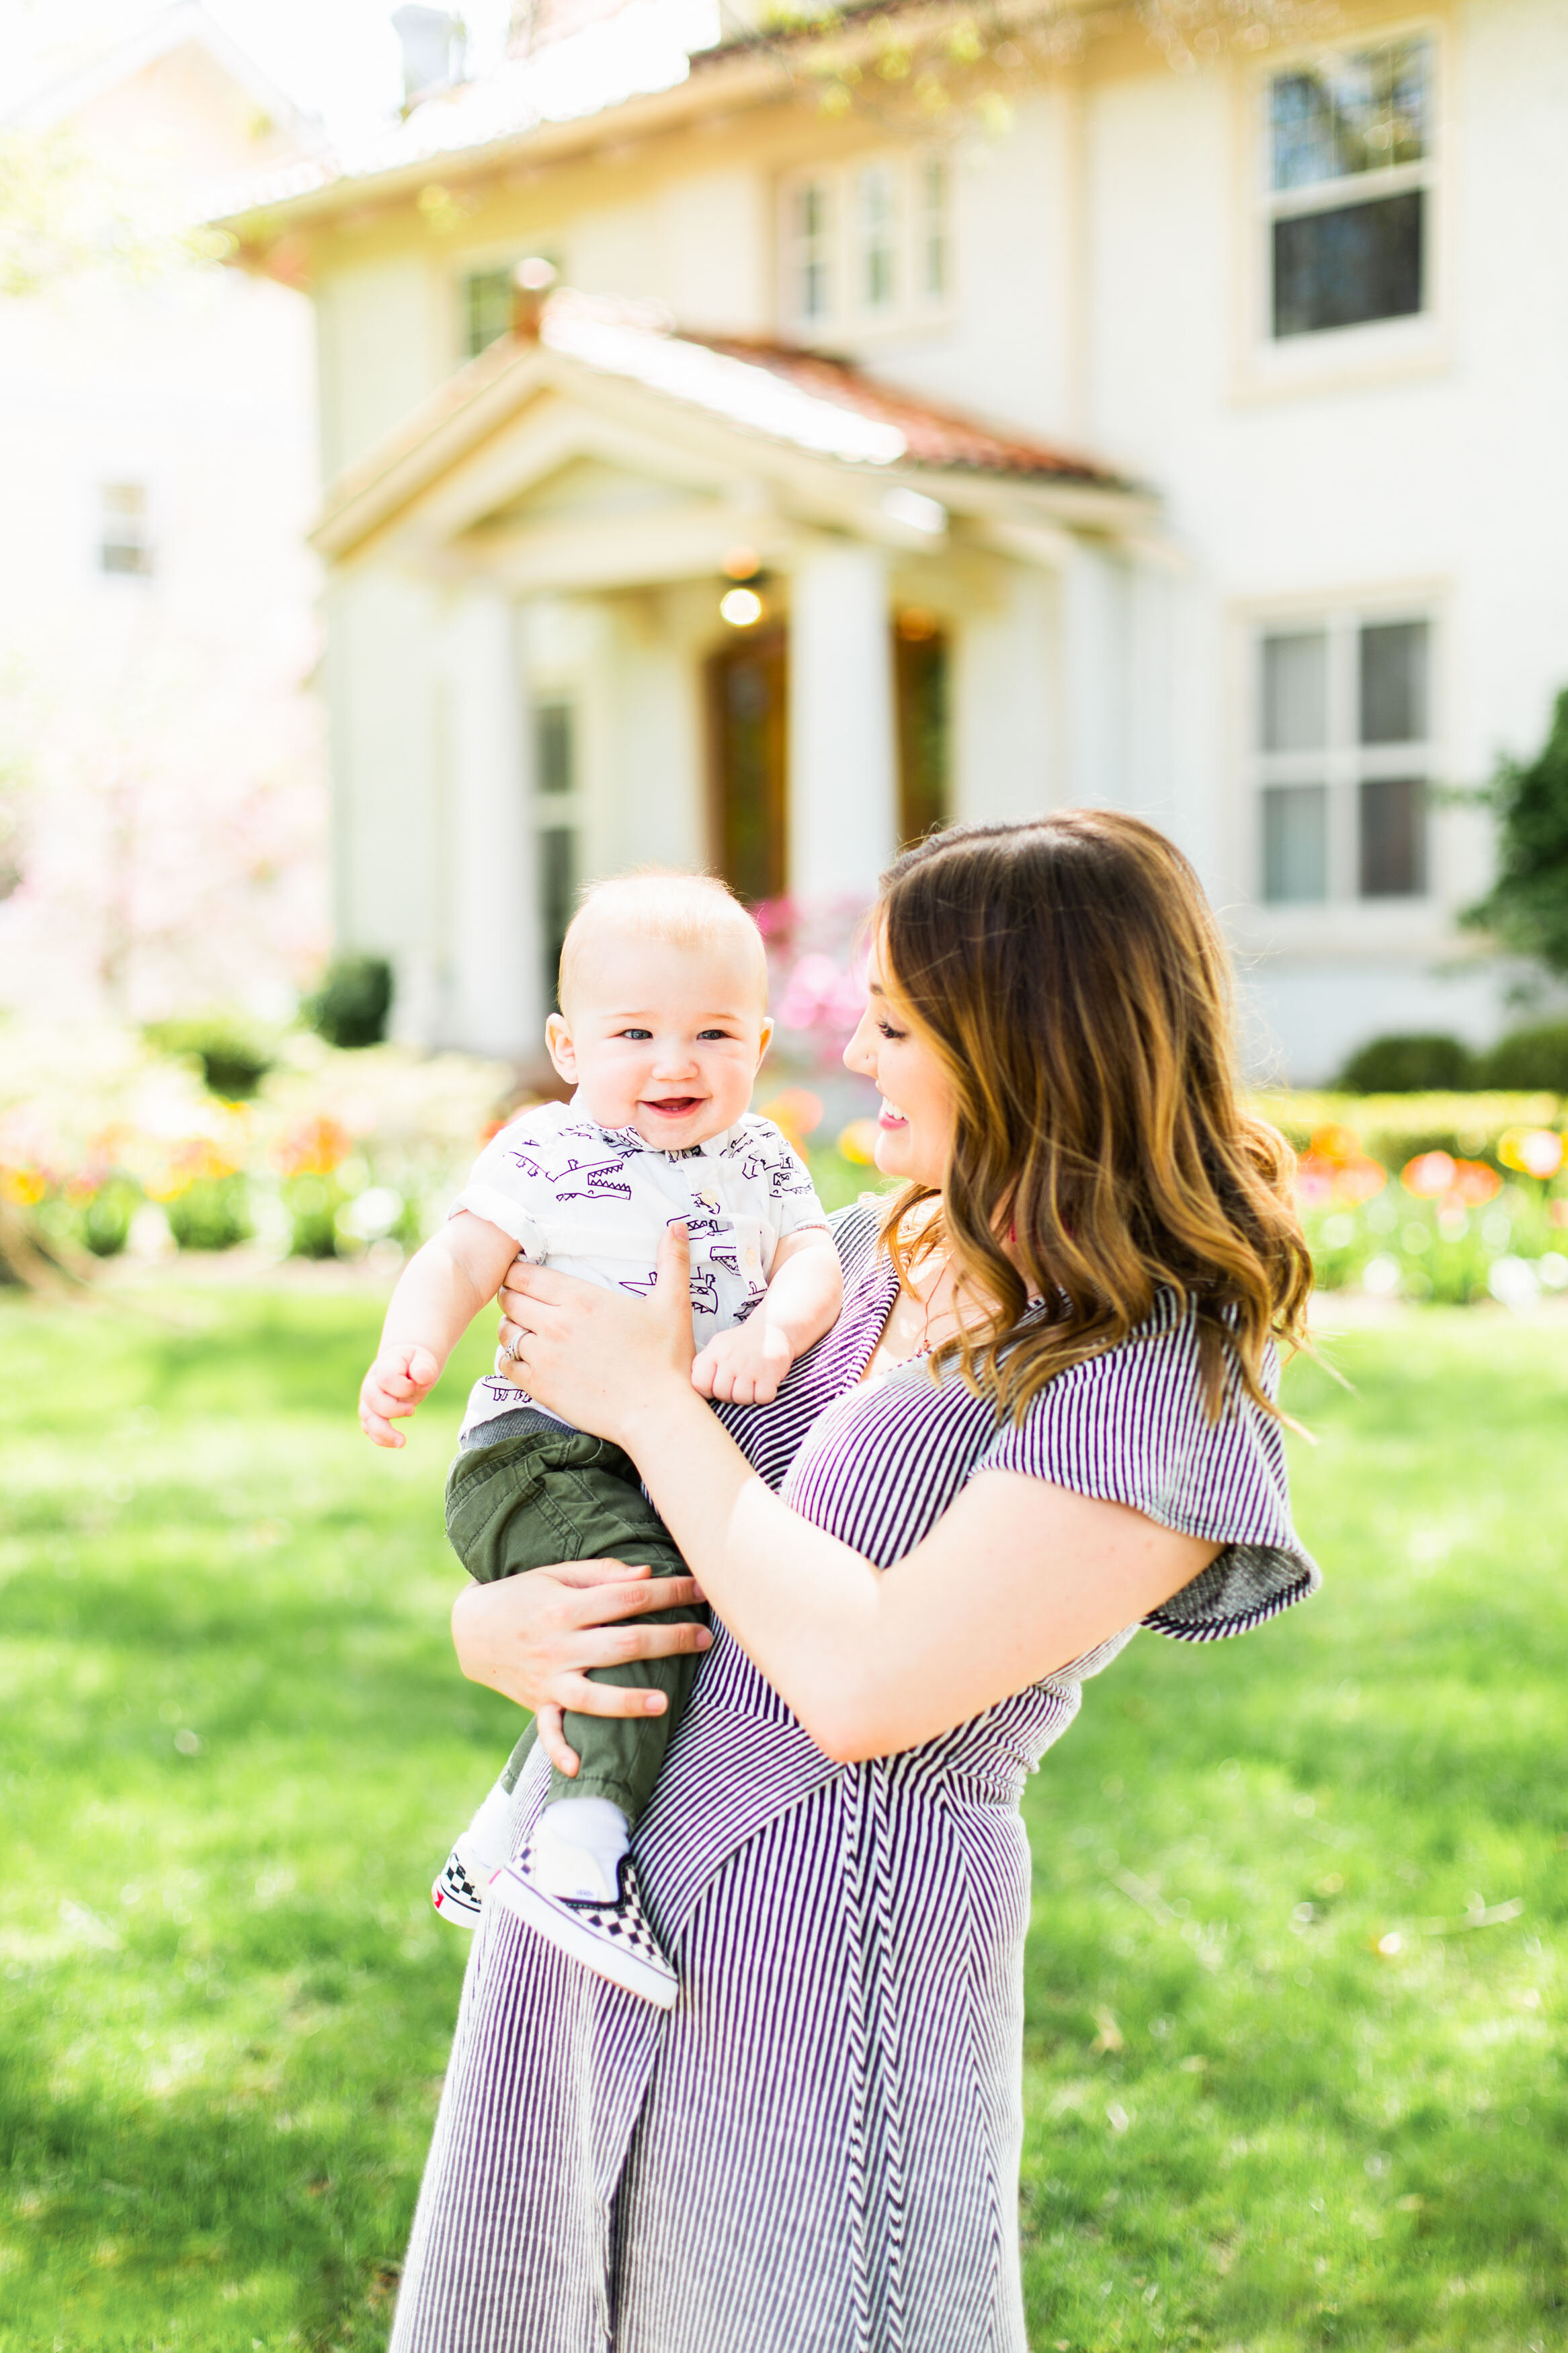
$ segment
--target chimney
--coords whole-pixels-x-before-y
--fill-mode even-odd
[[[408,4],[393,10],[392,21],[401,46],[405,112],[422,100],[454,86],[462,79],[465,67],[463,26],[443,8]]]
[[[522,259],[513,271],[512,332],[518,339],[538,342],[544,304],[557,279],[556,267],[546,259],[535,256]]]

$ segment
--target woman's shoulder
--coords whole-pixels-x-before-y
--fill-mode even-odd
[[[857,1199],[830,1213],[827,1222],[841,1261],[847,1285],[875,1264],[881,1250],[882,1225],[887,1205],[884,1196],[865,1193]]]

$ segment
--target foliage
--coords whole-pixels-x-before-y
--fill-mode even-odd
[[[1519,1029],[1503,1037],[1485,1059],[1489,1082],[1498,1088],[1547,1090],[1568,1097],[1568,1022],[1558,1021]]]
[[[381,1312],[374,1296],[255,1295],[227,1288],[116,1296],[109,1394],[80,1377],[103,1346],[95,1313],[0,1309],[12,1399],[0,1443],[6,1502],[0,1960],[6,1973],[0,2099],[0,2343],[99,2353],[175,2344],[185,2353],[382,2348],[468,1949],[428,1908],[427,1876],[514,1734],[515,1712],[454,1672],[446,1620],[458,1573],[441,1537],[441,1472],[486,1335],[473,1333],[395,1457],[363,1445],[351,1407]],[[1568,1838],[1558,1496],[1568,1367],[1556,1331],[1440,1314],[1329,1344],[1353,1389],[1299,1360],[1285,1398],[1320,1442],[1291,1442],[1300,1524],[1329,1578],[1321,1599],[1240,1642],[1193,1648],[1145,1637],[1086,1692],[1082,1715],[1027,1790],[1036,1895],[1026,1968],[1023,2245],[1031,2343],[1041,2348],[1448,2353],[1556,2342],[1563,2300],[1563,1855]]]
[[[164,1054],[194,1057],[201,1066],[204,1081],[210,1092],[231,1101],[254,1097],[261,1082],[276,1064],[276,1046],[252,1023],[230,1011],[214,1011],[147,1025],[148,1039]]]
[[[1079,56],[1097,33],[1139,26],[1171,65],[1184,70],[1233,47],[1253,51],[1280,37],[1299,39],[1323,18],[1316,0],[1141,0],[1093,15],[1068,0],[1015,0],[1008,5],[945,6],[919,11],[884,11],[854,0],[772,0],[742,36],[749,46],[768,48],[780,73],[815,94],[820,110],[830,116],[885,116],[896,107],[912,108],[930,123],[958,132],[976,126],[994,135],[1009,128],[1016,83],[1030,71],[1056,69]]]
[[[368,954],[353,954],[339,956],[331,963],[319,987],[302,1001],[301,1013],[308,1025],[331,1045],[354,1050],[384,1042],[394,995],[394,976],[387,959]]]
[[[184,219],[166,184],[155,169],[137,174],[125,166],[110,169],[69,123],[39,130],[10,128],[0,133],[0,297],[27,297],[49,291],[76,278],[146,283],[196,261],[220,259],[222,239]]]
[[[1445,1034],[1421,1033],[1378,1037],[1363,1045],[1349,1058],[1338,1083],[1346,1091],[1358,1093],[1412,1092],[1463,1089],[1476,1083],[1477,1059],[1459,1039]]]
[[[1465,913],[1463,920],[1491,934],[1501,946],[1531,958],[1552,974],[1568,978],[1568,688],[1558,695],[1546,742],[1533,762],[1503,761],[1487,794],[1498,819],[1498,874],[1489,892]]]

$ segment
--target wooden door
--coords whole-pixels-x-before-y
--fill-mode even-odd
[[[707,668],[711,835],[714,860],[725,880],[749,903],[785,895],[788,878],[787,795],[787,637],[783,627],[739,636],[710,657]]]

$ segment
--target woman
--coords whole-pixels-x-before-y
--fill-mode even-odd
[[[1238,1105],[1222,948],[1191,869],[1163,836],[1131,817],[1079,812],[936,836],[894,867],[879,907],[867,1011],[845,1059],[882,1093],[878,1166],[907,1181],[895,1203],[861,1202],[835,1219],[847,1290],[840,1324],[795,1365],[775,1406],[709,1408],[689,1387],[690,1323],[675,1250],[652,1304],[519,1269],[502,1331],[531,1393],[628,1450],[714,1609],[714,1641],[637,1841],[647,1908],[683,1981],[678,2008],[663,2016],[561,1959],[497,1906],[479,1931],[400,2301],[395,2353],[1024,2353],[1016,2222],[1028,1851],[1017,1808],[1023,1780],[1077,1712],[1080,1688],[1144,1623],[1189,1641],[1244,1631],[1310,1590],[1317,1572],[1290,1531],[1272,1337],[1297,1332],[1310,1281],[1280,1140]],[[454,1624],[465,1672],[539,1709],[542,1749],[563,1755],[562,1708],[618,1704],[583,1667],[679,1643],[691,1630],[626,1630],[638,1591],[532,1577],[461,1596]]]

